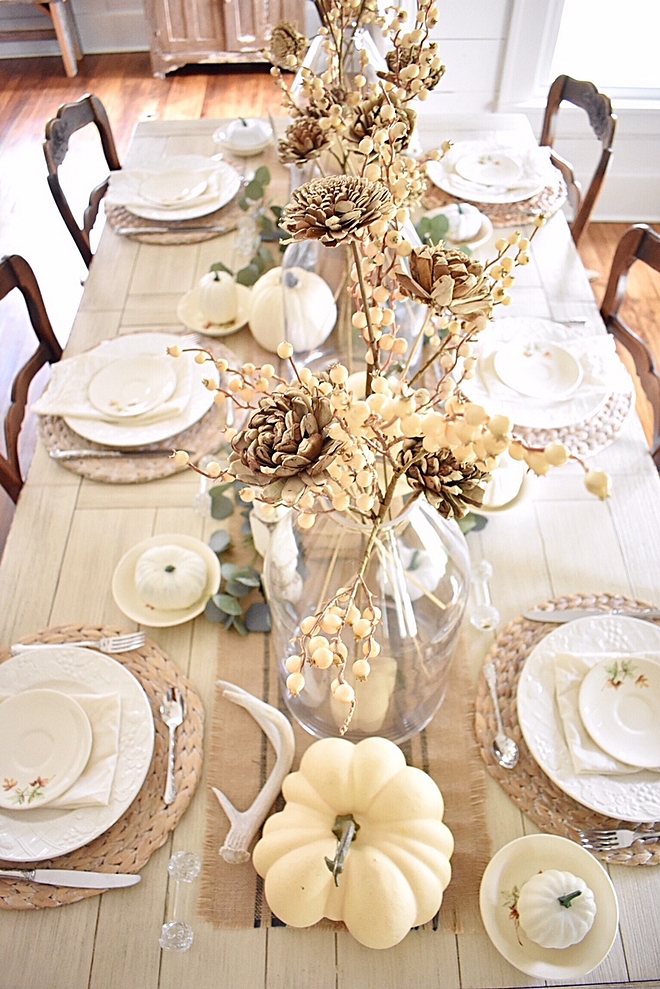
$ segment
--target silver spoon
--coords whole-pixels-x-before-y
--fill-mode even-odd
[[[484,665],[483,671],[489,688],[494,707],[497,726],[497,732],[493,741],[492,749],[498,764],[507,769],[513,769],[519,760],[519,749],[515,741],[504,732],[497,692],[496,672],[494,664],[491,662]]]

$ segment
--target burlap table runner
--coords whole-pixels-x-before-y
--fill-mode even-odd
[[[481,877],[490,856],[485,809],[485,775],[473,735],[473,693],[464,646],[461,642],[453,661],[447,698],[428,728],[402,746],[407,762],[428,772],[439,786],[445,801],[445,821],[454,835],[456,845],[452,860],[452,879],[446,891],[439,917],[441,927],[455,932],[476,929],[479,923],[478,893]],[[280,924],[271,914],[263,897],[263,884],[251,865],[228,865],[218,854],[230,825],[223,811],[210,792],[199,908],[201,915],[220,928],[246,928]],[[222,790],[240,811],[248,808],[265,781],[275,760],[272,748],[250,714],[223,698],[219,689],[215,702],[211,732],[208,783]],[[276,657],[271,654],[269,636],[254,634],[244,639],[221,632],[218,659],[218,675],[284,710],[278,681]],[[296,769],[301,756],[314,739],[295,723]],[[438,927],[437,917],[429,927]],[[338,927],[323,921],[323,927]],[[281,800],[273,809],[281,809]]]

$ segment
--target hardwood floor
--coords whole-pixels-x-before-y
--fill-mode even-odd
[[[86,269],[60,217],[46,184],[45,164],[41,147],[46,122],[63,102],[74,101],[89,91],[98,95],[108,112],[121,161],[125,155],[135,125],[142,119],[178,119],[281,115],[279,93],[265,65],[188,66],[162,80],[152,77],[148,52],[111,55],[87,55],[81,63],[78,77],[64,77],[60,57],[0,60],[0,254],[23,254],[35,270],[54,329],[61,342],[65,343],[80,300]],[[660,359],[660,277],[652,278],[636,266],[628,283],[630,321],[641,330]],[[602,273],[592,284],[596,297],[600,302],[614,249],[627,224],[592,223],[583,239],[580,251],[586,267]],[[0,320],[0,396],[8,394],[9,384],[21,361],[13,333],[10,339],[6,321]],[[75,175],[81,191],[90,189],[106,172],[93,135],[75,135],[88,143],[85,151],[90,170]],[[12,514],[12,506],[0,488],[0,548]],[[4,415],[7,400],[0,397],[0,415]]]

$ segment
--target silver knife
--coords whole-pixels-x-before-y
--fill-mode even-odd
[[[236,228],[236,224],[230,226],[226,225],[218,226],[209,225],[205,226],[182,226],[178,224],[172,226],[158,227],[153,226],[133,227],[129,226],[114,228],[114,232],[121,236],[153,234],[164,234],[175,233],[179,234],[194,233],[215,233],[219,235],[231,232]]]
[[[104,873],[87,871],[48,869],[0,869],[0,878],[16,878],[49,885],[99,889],[105,889],[132,886],[140,882],[142,876],[133,874]]]
[[[576,609],[552,610],[551,611],[539,610],[532,610],[523,612],[523,617],[528,620],[556,624],[566,623],[581,618],[609,615],[629,617],[651,621],[660,619],[660,610],[649,609],[642,611],[632,611],[624,609],[590,609],[586,610]]]
[[[98,450],[90,449],[64,450],[54,449],[48,452],[51,459],[64,461],[68,460],[92,458],[111,458],[136,457],[172,457],[173,449],[159,449],[153,450],[137,449],[115,450]]]

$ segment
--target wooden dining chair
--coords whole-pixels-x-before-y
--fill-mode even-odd
[[[50,27],[31,26],[32,20],[28,21],[26,27],[8,30],[0,30],[0,41],[36,41],[56,39],[60,49],[65,72],[68,77],[75,77],[78,72],[78,63],[83,57],[80,39],[71,3],[67,0],[15,0],[0,0],[0,3],[26,6],[30,5],[50,19]]]
[[[636,260],[643,262],[656,272],[660,273],[660,234],[646,224],[639,224],[631,227],[624,233],[615,251],[601,308],[601,314],[607,329],[632,357],[639,381],[652,409],[653,417],[651,452],[656,467],[660,470],[660,377],[652,351],[646,341],[640,336],[622,319],[620,312],[625,299],[629,272]]]
[[[19,455],[19,437],[25,416],[30,384],[42,366],[60,361],[62,349],[53,331],[34,272],[28,262],[18,254],[3,257],[0,263],[0,301],[15,289],[22,293],[26,304],[30,322],[38,341],[38,346],[14,378],[4,425],[6,455],[0,454],[0,483],[15,503],[24,484]],[[11,346],[14,330],[13,326],[8,340],[3,342],[5,346]],[[17,350],[19,350],[18,341],[14,340]]]
[[[601,190],[612,153],[617,120],[608,97],[598,91],[593,83],[574,79],[567,75],[559,75],[552,84],[549,91],[539,145],[551,147],[551,160],[561,173],[566,183],[569,202],[573,210],[573,219],[570,226],[574,243],[578,244],[588,224]],[[601,145],[601,154],[590,182],[585,193],[576,178],[571,164],[554,151],[557,118],[560,105],[565,102],[573,104],[586,112],[591,128]]]
[[[94,95],[88,94],[76,102],[64,104],[59,108],[55,117],[46,124],[43,147],[48,170],[48,183],[56,204],[88,268],[93,258],[90,235],[98,214],[101,201],[107,190],[109,181],[108,176],[93,189],[83,213],[82,223],[78,223],[60,184],[59,169],[67,154],[71,137],[74,133],[91,124],[96,125],[107,165],[110,170],[117,170],[121,167],[107,114],[100,100]]]

